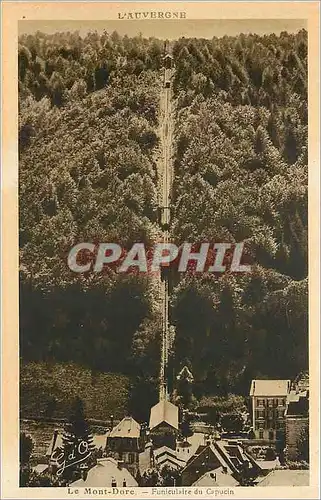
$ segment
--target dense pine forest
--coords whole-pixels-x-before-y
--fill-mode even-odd
[[[117,242],[128,248],[135,240],[147,243],[156,239],[159,232],[157,221],[157,175],[155,159],[158,140],[157,136],[159,88],[161,84],[159,72],[163,43],[155,40],[121,38],[117,35],[90,33],[83,39],[73,32],[48,36],[38,32],[33,36],[21,36],[19,49],[20,227],[20,310],[21,356],[23,363],[33,361],[52,363],[73,361],[80,367],[90,368],[94,374],[98,372],[122,373],[130,378],[130,393],[137,405],[137,398],[156,400],[159,363],[160,316],[155,285],[147,276],[118,275],[114,273],[81,276],[71,272],[67,265],[67,255],[72,246],[80,241]],[[48,381],[35,378],[36,391]],[[23,377],[21,393],[26,391]]]
[[[158,210],[159,101],[164,41],[90,31],[83,39],[76,32],[46,35],[39,32],[19,38],[19,196],[20,218],[20,326],[21,392],[22,414],[35,414],[36,408],[31,394],[42,395],[41,413],[48,416],[61,415],[61,401],[68,401],[70,389],[57,381],[72,367],[74,385],[80,379],[82,400],[88,405],[98,379],[101,392],[113,385],[122,395],[118,403],[139,419],[146,419],[150,406],[157,401],[161,321],[157,283],[152,276],[115,273],[76,275],[67,268],[67,254],[73,245],[82,241],[117,242],[128,249],[135,242],[152,243],[159,238]],[[252,274],[239,276],[227,273],[221,277],[189,273],[173,277],[170,318],[176,332],[172,356],[174,374],[186,363],[195,375],[195,397],[224,395],[228,393],[247,394],[251,377],[291,378],[308,365],[307,295],[307,31],[297,33],[265,36],[245,35],[208,40],[183,38],[170,44],[174,60],[175,148],[171,235],[174,242],[228,242],[243,241],[254,265]],[[102,413],[119,411],[116,394],[102,400],[97,411],[90,406],[91,417],[102,418]]]
[[[295,35],[284,33],[261,37],[252,35],[209,40],[181,39],[174,44],[175,70],[174,90],[177,101],[176,118],[176,147],[174,199],[175,218],[172,230],[176,242],[190,241],[243,242],[254,264],[251,274],[239,276],[225,274],[221,279],[207,275],[185,275],[174,289],[172,314],[176,328],[175,362],[189,363],[200,384],[201,392],[247,392],[251,378],[289,378],[308,366],[307,290],[307,173],[307,32],[303,30]]]

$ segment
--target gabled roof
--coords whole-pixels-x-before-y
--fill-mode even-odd
[[[192,486],[218,486],[216,487],[225,486],[231,486],[231,487],[239,485],[238,480],[234,479],[232,475],[224,472],[222,467],[211,471],[207,472],[202,476],[195,482],[194,482]]]
[[[131,417],[127,416],[122,419],[112,430],[107,438],[140,438],[140,432],[141,428],[140,424]]]
[[[32,468],[33,471],[39,474],[41,474],[47,471],[49,467],[48,464],[39,464]]]
[[[185,365],[178,374],[177,376],[177,380],[186,379],[191,382],[194,380],[193,374],[192,373],[186,365]]]
[[[213,444],[211,444],[204,447],[200,447],[201,451],[197,454],[197,450],[195,455],[188,461],[185,467],[182,472],[183,472],[187,469],[194,463],[196,459],[202,456],[203,454],[208,453],[208,451],[212,452],[215,456],[221,467],[224,467],[227,471],[227,472],[231,474],[233,472],[230,466],[227,461],[223,458],[222,454],[218,452],[218,451]]]
[[[291,381],[289,380],[252,380],[250,392],[250,396],[257,396],[266,397],[281,396],[285,397],[289,393]]]
[[[89,470],[86,480],[80,479],[71,484],[71,486],[88,487],[108,487],[112,486],[112,482],[115,481],[117,486],[122,486],[124,481],[126,482],[126,486],[138,486],[137,482],[127,469],[118,466],[118,462],[110,457],[99,459],[98,458],[97,463],[93,468]]]
[[[168,454],[172,456],[176,456],[176,451],[166,446],[162,446],[161,448],[157,448],[153,453],[155,458],[156,459],[161,456],[165,454]]]
[[[178,430],[178,407],[166,400],[162,400],[151,408],[150,420],[149,425],[150,430],[154,429],[158,425],[165,422],[172,426],[174,428]]]
[[[179,458],[176,451],[166,446],[164,446],[154,451],[154,456],[156,464],[160,467],[164,466],[165,465],[173,466],[177,468],[182,467],[185,465],[185,461]]]

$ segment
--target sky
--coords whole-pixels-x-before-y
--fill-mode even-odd
[[[19,21],[19,34],[25,33],[30,34],[34,33],[38,30],[48,34],[57,32],[74,31],[78,30],[81,36],[85,36],[87,32],[92,30],[112,32],[116,30],[121,36],[126,34],[130,37],[134,36],[140,33],[145,37],[155,37],[161,39],[176,39],[183,36],[187,37],[204,38],[221,37],[225,35],[234,36],[240,33],[254,33],[261,35],[272,33],[278,34],[283,31],[296,32],[303,28],[306,28],[306,20],[301,19],[252,19],[222,20],[214,19],[212,20],[146,20],[138,21],[134,20],[80,21],[31,21],[25,20]]]

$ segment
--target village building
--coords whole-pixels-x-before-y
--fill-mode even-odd
[[[185,439],[177,441],[176,445],[176,449],[177,457],[185,462],[185,465],[189,461],[191,457],[195,455],[196,451],[198,450],[200,446],[205,446],[208,440],[208,436],[201,432],[194,432],[193,434]]]
[[[139,453],[144,449],[141,432],[141,425],[131,417],[126,416],[113,428],[107,438],[107,453],[118,461],[122,461],[125,467],[135,476],[139,467]]]
[[[173,65],[173,56],[171,54],[167,53],[164,57],[164,67],[167,69],[171,69]]]
[[[220,469],[227,474],[232,475],[232,470],[213,444],[209,444],[206,446],[200,446],[193,457],[192,456],[181,473],[181,482],[182,486],[190,486],[196,482],[207,473]]]
[[[176,378],[178,381],[183,380],[187,380],[189,383],[193,383],[194,379],[194,377],[192,373],[189,368],[185,365],[180,371],[177,376]]]
[[[149,436],[152,441],[154,449],[166,446],[175,450],[176,448],[176,441],[179,431],[178,407],[166,400],[162,400],[151,408],[149,427]]]
[[[285,432],[285,414],[287,403],[287,398],[290,391],[290,380],[253,380],[251,384],[250,394],[252,406],[252,421],[253,429],[256,439],[274,441],[276,441],[280,431]]]
[[[208,441],[206,445],[201,445],[195,453],[187,463],[181,474],[182,481],[182,485],[187,486],[198,484],[201,481],[204,485],[205,478],[210,478],[210,484],[219,483],[223,484],[239,482],[241,476],[246,471],[249,477],[256,477],[262,472],[260,467],[257,463],[243,448],[239,443],[222,440]]]
[[[76,487],[96,487],[94,488],[103,487],[107,488],[110,487],[133,487],[138,486],[138,483],[126,467],[121,463],[111,457],[97,459],[97,464],[86,473],[83,478],[74,482],[69,486]]]
[[[285,415],[286,437],[286,455],[288,460],[295,461],[304,459],[307,460],[308,450],[309,415],[309,380],[307,375],[304,374],[295,380],[287,399],[287,407]],[[305,450],[302,449],[304,439],[306,439]]]

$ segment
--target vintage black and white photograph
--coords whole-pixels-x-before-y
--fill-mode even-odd
[[[212,495],[242,486],[252,487],[309,486],[308,177],[308,25],[305,19],[188,19],[182,2],[181,9],[152,10],[149,5],[131,12],[124,4],[116,20],[20,20],[17,56],[18,85],[19,185],[19,411],[20,487],[77,488],[89,495],[123,495],[134,487],[159,488],[165,495],[169,487],[179,496],[193,487]]]

